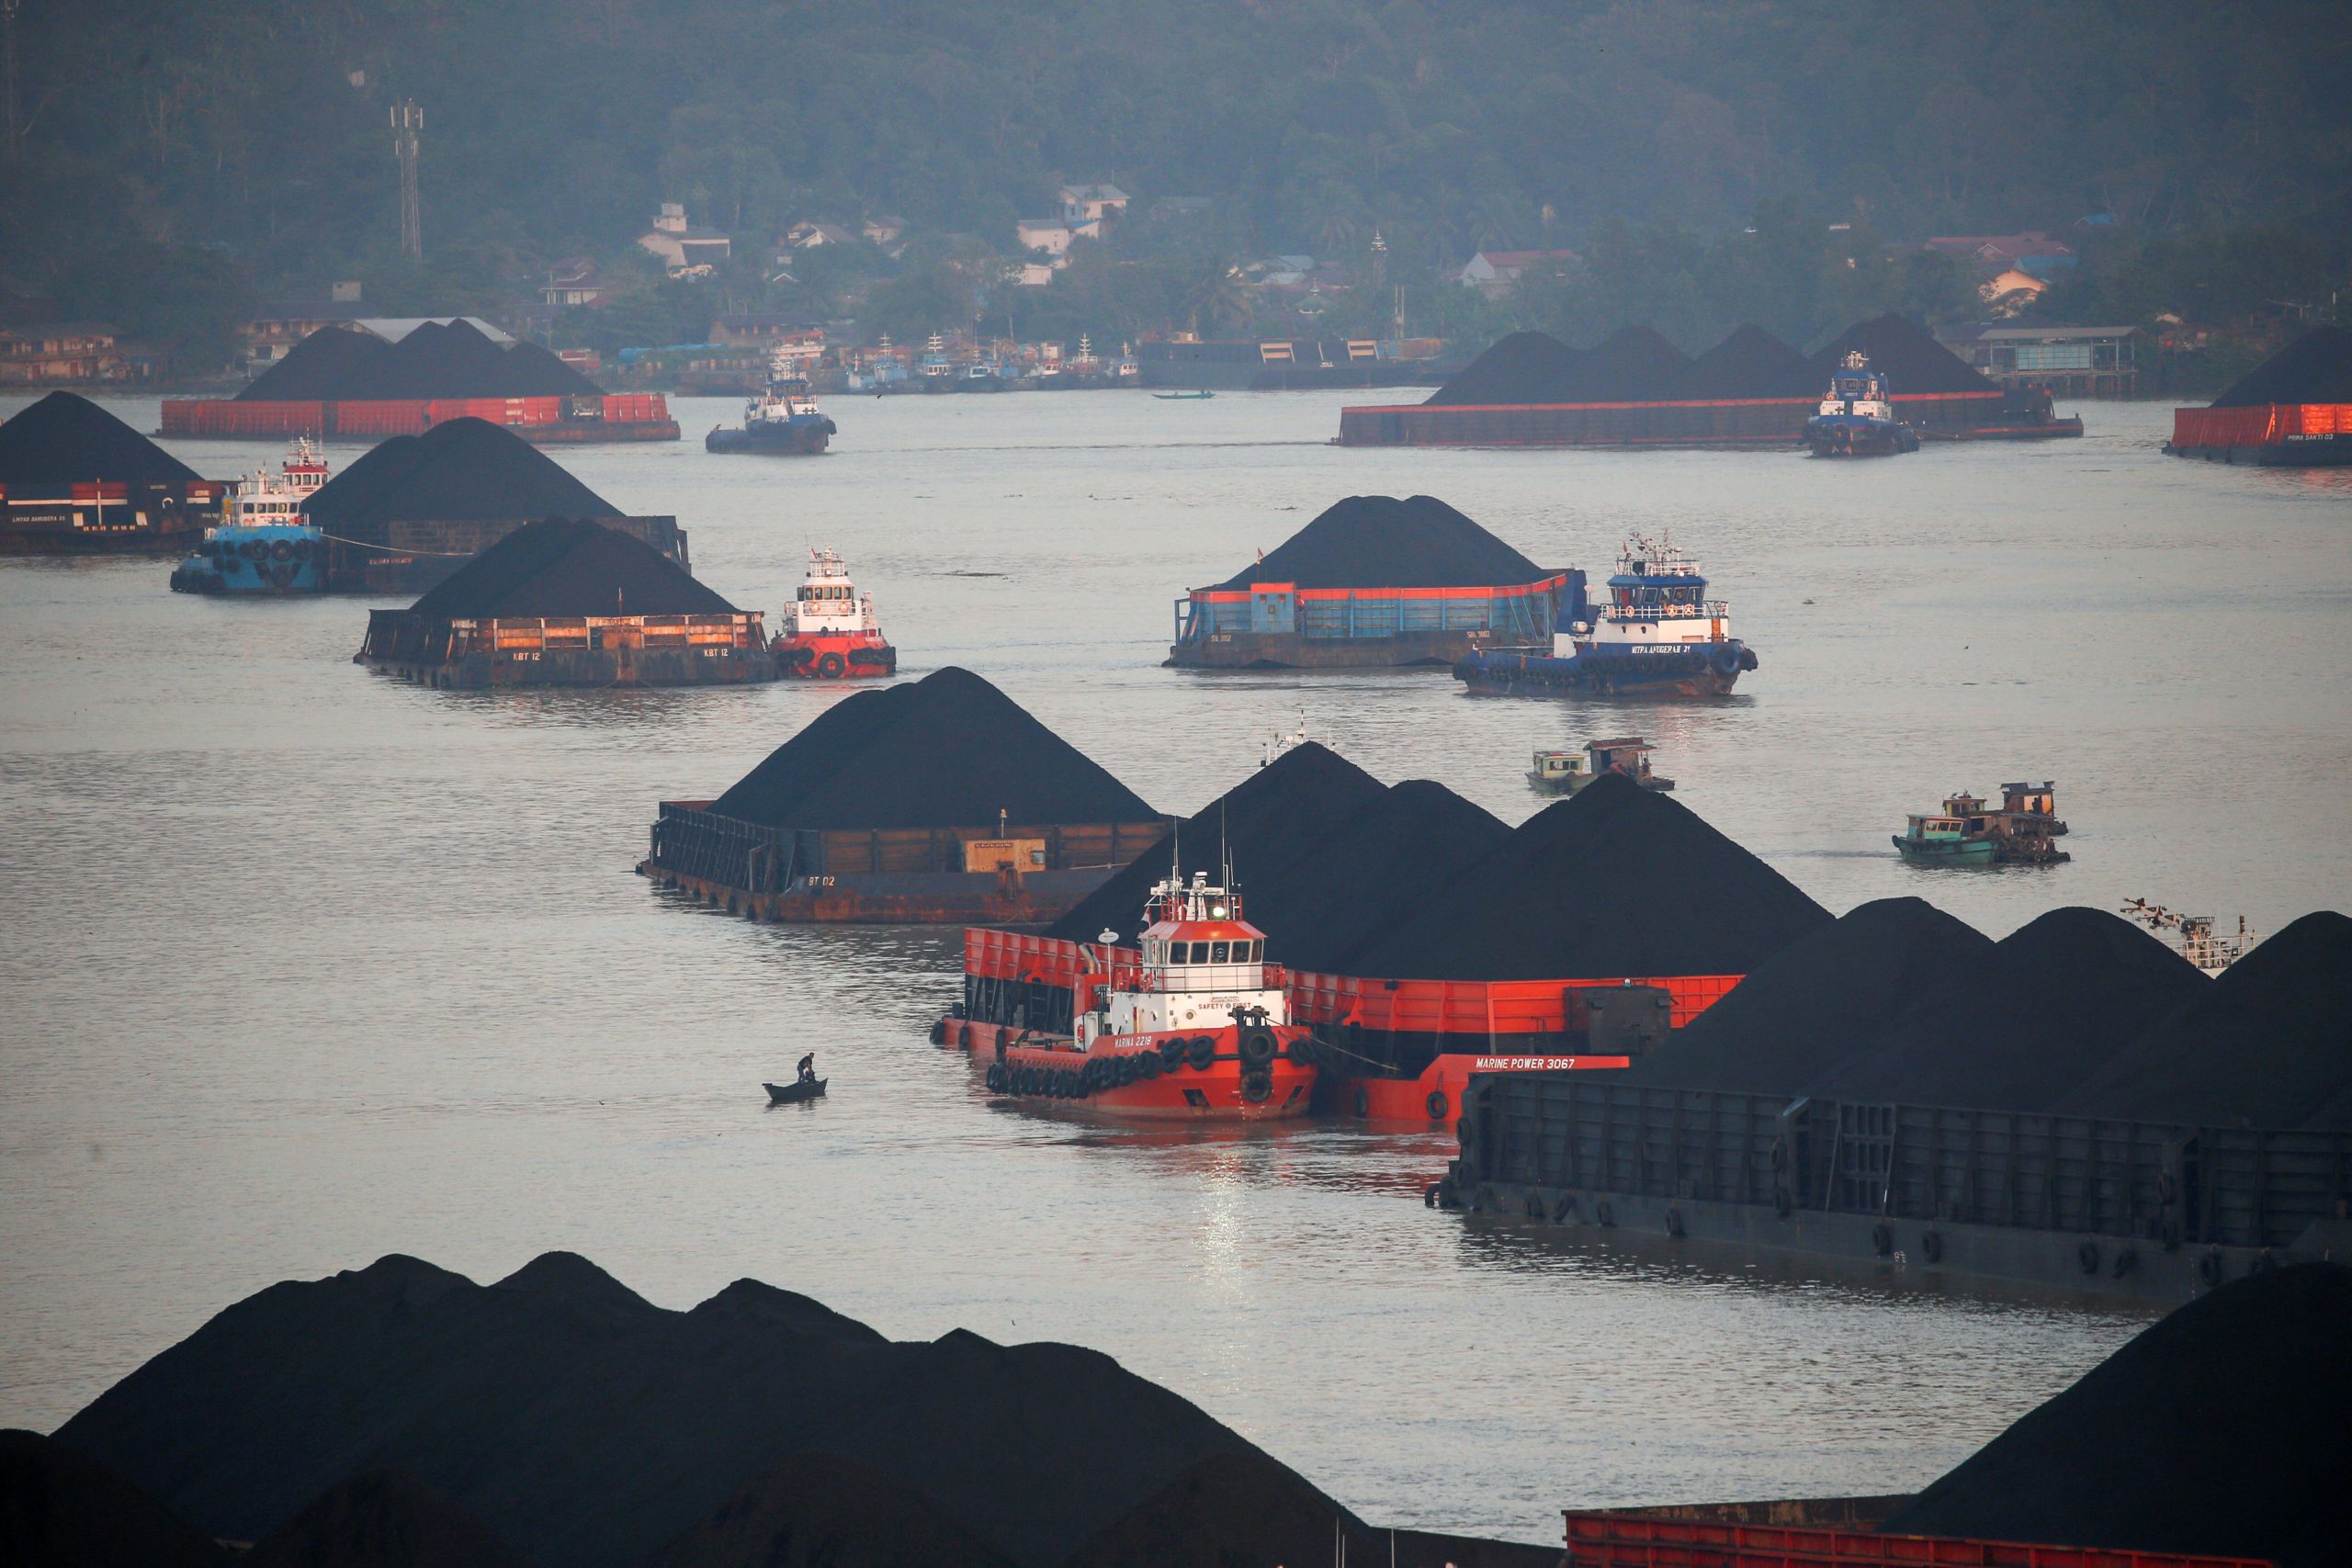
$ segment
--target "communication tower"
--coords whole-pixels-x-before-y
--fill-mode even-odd
[[[412,99],[405,99],[390,108],[390,122],[395,133],[392,145],[401,167],[401,247],[413,264],[422,264],[421,208],[418,176],[418,161],[424,116],[422,108]]]

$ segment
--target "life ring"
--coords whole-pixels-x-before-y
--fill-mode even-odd
[[[1157,1051],[1148,1050],[1137,1055],[1135,1059],[1136,1070],[1147,1080],[1155,1079],[1159,1077],[1164,1069],[1161,1055]]]
[[[817,673],[821,678],[832,679],[841,677],[846,672],[847,663],[840,653],[829,651],[820,656],[817,661]]]
[[[1931,1229],[1924,1234],[1921,1239],[1921,1252],[1929,1263],[1939,1262],[1943,1255],[1944,1247],[1943,1239],[1939,1232]]]
[[[271,557],[275,561],[283,562],[292,559],[293,552],[291,541],[281,537],[276,540],[270,547]]]
[[[1871,1235],[1874,1252],[1881,1257],[1888,1256],[1894,1251],[1893,1235],[1890,1227],[1883,1224],[1875,1224]]]
[[[1270,1071],[1261,1068],[1245,1070],[1241,1077],[1240,1096],[1245,1102],[1252,1104],[1261,1103],[1271,1098],[1273,1088],[1272,1077]]]
[[[1353,1100],[1353,1113],[1359,1119],[1367,1119],[1370,1111],[1370,1100],[1368,1089],[1360,1086],[1355,1092]]]
[[[1450,1102],[1443,1089],[1432,1089],[1425,1099],[1425,1107],[1429,1119],[1435,1121],[1444,1121],[1450,1109]]]
[[[2100,1251],[2095,1242],[2086,1239],[2077,1246],[2077,1257],[2082,1271],[2086,1274],[2097,1274],[2100,1264]]]
[[[1683,1237],[1685,1234],[1684,1223],[1679,1208],[1669,1207],[1665,1213],[1664,1219],[1665,1228],[1668,1235],[1679,1239]]]
[[[1237,1051],[1245,1070],[1261,1070],[1269,1067],[1278,1053],[1279,1045],[1272,1030],[1254,1025],[1237,1031]]]
[[[1185,1059],[1195,1072],[1207,1072],[1214,1064],[1216,1054],[1216,1042],[1210,1035],[1194,1036],[1184,1048]]]

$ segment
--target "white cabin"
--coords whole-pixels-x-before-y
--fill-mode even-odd
[[[1725,641],[1730,637],[1727,602],[1705,598],[1706,581],[1692,558],[1667,539],[1656,542],[1634,535],[1621,551],[1618,572],[1608,581],[1608,597],[1594,606],[1595,620],[1571,622],[1566,631],[1554,633],[1554,656],[1566,659],[1594,649],[1605,654],[1688,651],[1690,648]]]
[[[810,563],[792,602],[782,611],[780,636],[874,633],[878,629],[871,596],[858,592],[837,553],[821,546],[810,550]]]
[[[1287,1022],[1285,994],[1265,959],[1264,933],[1242,919],[1238,894],[1210,884],[1206,872],[1196,872],[1188,885],[1174,871],[1156,887],[1145,914],[1149,923],[1139,938],[1140,973],[1133,989],[1107,988],[1095,1009],[1076,1020],[1077,1040],[1082,1047],[1103,1036],[1138,1036],[1195,1031],[1213,1032],[1235,1026],[1238,1013],[1275,1027]]]

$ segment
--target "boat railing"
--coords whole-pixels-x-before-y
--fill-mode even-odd
[[[1611,618],[1623,620],[1671,619],[1720,619],[1728,617],[1727,601],[1704,601],[1695,604],[1667,604],[1645,605],[1606,605],[1603,612]]]

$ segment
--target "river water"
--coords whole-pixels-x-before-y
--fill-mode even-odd
[[[48,1428],[233,1299],[402,1250],[487,1280],[555,1247],[584,1252],[657,1303],[684,1307],[746,1274],[813,1295],[900,1338],[947,1331],[1088,1343],[1194,1400],[1374,1520],[1554,1541],[1563,1506],[1905,1490],[1930,1479],[2139,1329],[2143,1310],[1849,1276],[1655,1244],[1562,1245],[1423,1209],[1445,1141],[1327,1123],[1247,1134],[1137,1132],[989,1104],[966,1059],[930,1048],[922,1031],[958,987],[956,931],[759,927],[688,908],[630,874],[660,797],[714,795],[832,700],[819,688],[474,694],[417,690],[354,667],[363,601],[219,602],[169,594],[165,561],[0,561],[0,1424]],[[707,457],[698,440],[733,404],[681,400],[684,444],[560,453],[560,460],[627,511],[678,514],[701,577],[747,607],[782,604],[812,543],[843,550],[914,676],[948,662],[978,670],[1163,809],[1190,811],[1238,779],[1297,717],[1381,778],[1434,777],[1513,821],[1531,814],[1527,755],[1614,730],[1646,733],[1682,799],[1832,908],[1920,892],[1998,936],[2052,907],[2143,896],[2274,929],[2347,886],[2352,475],[2235,470],[2163,458],[2165,410],[2091,403],[2083,441],[1932,448],[1904,461],[1838,465],[1780,454],[1340,451],[1335,394],[1226,395],[1200,403],[1109,394],[835,401],[836,453],[810,463]],[[1346,492],[1437,493],[1546,564],[1607,569],[1626,529],[1666,531],[1699,555],[1763,663],[1733,701],[1653,708],[1465,696],[1442,671],[1199,675],[1159,669],[1180,591],[1229,574]],[[2048,871],[1963,874],[1906,870],[1885,835],[1951,790],[2055,778],[2075,862]],[[767,1110],[758,1086],[814,1047],[837,1092],[823,1105]],[[218,478],[278,456],[263,446],[190,444],[181,455]],[[152,431],[154,402],[117,408]]]

